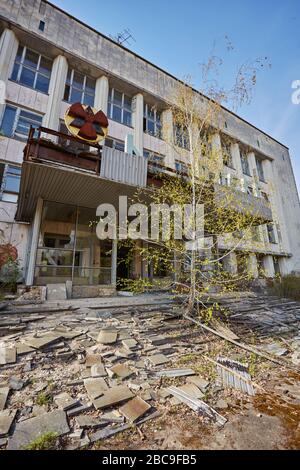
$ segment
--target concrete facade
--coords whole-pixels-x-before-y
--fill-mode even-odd
[[[132,123],[118,122],[109,115],[109,138],[124,143],[129,134],[133,134],[133,143],[140,155],[145,150],[164,156],[165,166],[175,169],[175,156],[167,142],[174,136],[170,98],[177,83],[176,78],[79,21],[46,1],[34,0],[0,0],[0,78],[6,84],[6,104],[39,114],[45,127],[57,130],[69,104],[64,99],[65,85],[69,71],[74,70],[95,80],[94,106],[108,113],[109,93],[112,88],[132,98]],[[275,243],[269,243],[267,228],[263,226],[259,228],[261,243],[252,247],[253,252],[249,256],[249,266],[254,278],[258,276],[256,253],[263,256],[263,264],[267,276],[274,276],[273,256],[278,259],[281,273],[300,272],[300,205],[288,148],[231,112],[224,110],[224,133],[231,141],[231,154],[234,168],[220,168],[223,172],[239,179],[242,190],[246,191],[249,184],[253,189],[253,194],[258,197],[262,192],[267,195],[271,205],[275,227]],[[39,223],[41,206],[37,207],[36,217],[31,224],[19,224],[14,221],[16,203],[0,201],[0,220],[4,233],[4,242],[17,245],[27,284],[32,285],[35,255],[32,250],[38,245],[33,227]],[[19,45],[24,46],[53,60],[48,94],[10,79]],[[8,137],[0,139],[0,163],[22,165],[24,141]],[[145,132],[143,127],[144,107],[146,103],[160,112],[165,135],[160,138]],[[241,150],[247,154],[250,175],[244,175],[241,163]],[[233,253],[225,264],[230,272],[236,273],[236,257]],[[257,155],[261,160],[266,181],[259,181],[256,160]],[[214,134],[213,144],[216,148],[221,149],[220,134]],[[117,249],[114,245],[112,258],[116,263]],[[0,105],[0,116],[1,120],[6,106]],[[195,91],[200,103],[206,99]],[[45,23],[44,30],[39,29],[41,20]],[[112,272],[112,281],[116,279],[115,267]]]

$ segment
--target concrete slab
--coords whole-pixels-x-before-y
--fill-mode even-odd
[[[35,349],[40,349],[48,346],[60,340],[62,336],[58,333],[50,333],[50,332],[43,335],[38,336],[40,337],[36,337],[26,338],[26,344]]]
[[[186,378],[187,382],[195,384],[202,392],[205,392],[209,385],[209,382],[201,377],[199,376],[191,376]]]
[[[134,422],[144,415],[151,407],[151,405],[150,405],[141,398],[137,396],[138,397],[136,397],[129,401],[119,409],[120,413],[124,415],[128,421],[133,422]]]
[[[137,341],[134,339],[124,339],[122,342],[124,348],[130,351],[136,349],[138,345]]]
[[[111,373],[112,371],[113,376],[116,376],[122,379],[123,380],[133,375],[133,371],[130,370],[126,365],[122,364],[118,364],[110,368]]]
[[[195,398],[203,398],[204,396],[204,394],[195,384],[191,383],[187,383],[182,386],[178,387],[178,389],[190,395]]]
[[[3,365],[12,364],[16,362],[16,348],[14,347],[11,348],[7,347],[1,347],[0,350],[0,365]]]
[[[16,345],[17,355],[23,355],[28,354],[35,351],[35,349],[24,343],[17,343]]]
[[[100,354],[88,354],[86,357],[85,366],[88,367],[92,367],[93,365],[97,365],[102,363],[102,358]]]
[[[148,357],[148,358],[151,363],[155,366],[165,364],[170,362],[170,358],[169,360],[165,355],[161,354],[156,354],[154,355]]]
[[[7,410],[0,412],[0,437],[2,437],[6,436],[9,432],[11,426],[13,422],[17,411],[15,410],[11,411]]]
[[[80,401],[77,399],[72,398],[71,395],[66,392],[64,392],[54,397],[54,401],[58,407],[59,408],[65,411],[79,405]]]
[[[97,342],[103,344],[112,344],[116,342],[117,341],[118,331],[114,329],[108,329],[104,330],[104,329],[100,331],[98,336],[97,338]]]
[[[12,437],[9,439],[7,449],[10,450],[20,450],[25,448],[32,442],[44,434],[51,432],[56,434],[59,436],[66,434],[70,431],[65,412],[61,410],[57,410],[17,423],[15,431]]]
[[[103,377],[107,376],[107,373],[105,368],[103,364],[96,365],[96,364],[92,366],[90,370],[91,370],[91,377],[95,378],[99,377]]]
[[[84,429],[87,428],[92,428],[94,429],[105,425],[107,423],[105,423],[98,418],[86,415],[81,415],[76,418],[76,421],[79,427]]]
[[[4,410],[7,399],[9,392],[9,387],[1,387],[0,390],[0,411]]]
[[[47,287],[47,300],[50,301],[67,300],[67,293],[66,286],[65,282],[60,284],[48,284]]]
[[[107,408],[111,406],[117,405],[135,396],[128,387],[124,385],[116,386],[111,388],[107,391],[102,394],[104,395],[99,398],[94,400],[93,403],[96,409],[102,409]]]
[[[87,393],[90,399],[93,400],[101,396],[108,390],[108,386],[103,378],[89,378],[84,380],[84,384],[87,391]]]

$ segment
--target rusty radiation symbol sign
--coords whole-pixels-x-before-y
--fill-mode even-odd
[[[85,141],[92,143],[97,143],[104,139],[108,132],[108,120],[105,114],[101,110],[97,111],[92,107],[79,103],[75,103],[68,108],[65,115],[65,122],[68,129],[71,134]]]

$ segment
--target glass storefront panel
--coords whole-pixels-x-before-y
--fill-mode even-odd
[[[86,285],[109,284],[111,280],[111,253],[112,245],[111,241],[100,241],[96,235],[95,210],[45,201],[44,204],[36,260],[35,283],[40,284],[63,282],[67,280],[72,280],[74,285]]]

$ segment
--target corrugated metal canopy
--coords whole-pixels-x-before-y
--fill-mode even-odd
[[[90,173],[86,173],[72,168],[54,166],[47,164],[42,164],[30,162],[24,162],[22,168],[22,173],[18,206],[16,214],[16,221],[31,222],[34,215],[37,201],[39,197],[46,200],[68,204],[77,205],[89,208],[97,208],[99,204],[106,203],[113,204],[117,211],[118,209],[120,195],[133,197],[137,190],[137,187],[101,178],[98,176]]]

